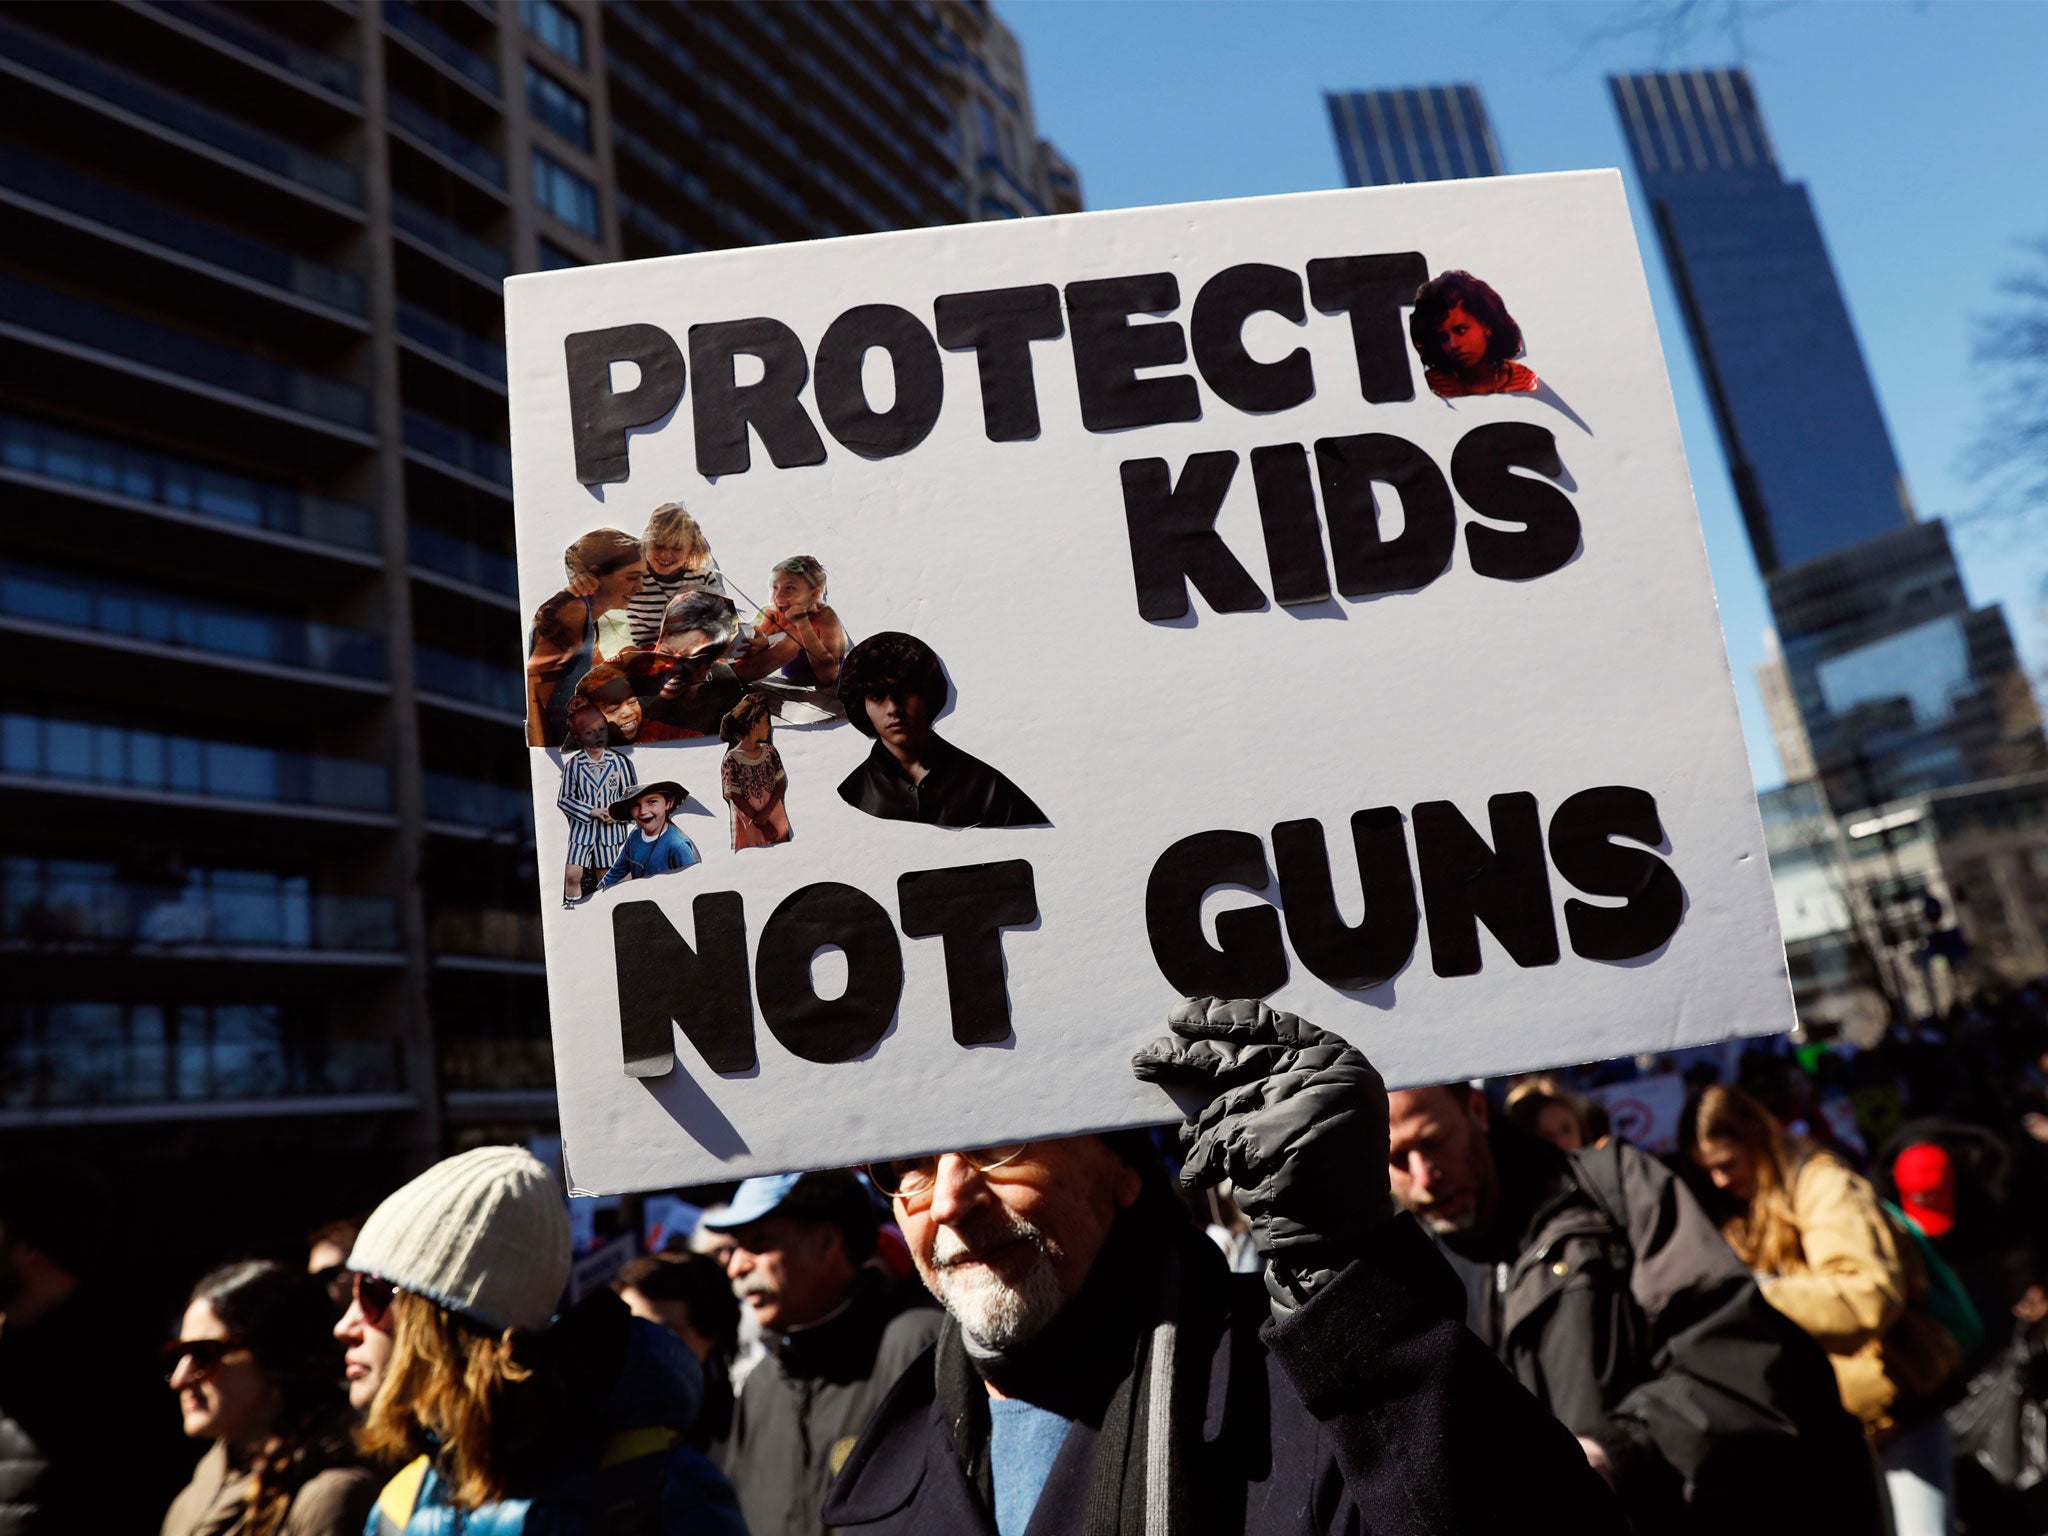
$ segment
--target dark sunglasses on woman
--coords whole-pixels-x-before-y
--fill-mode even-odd
[[[226,1338],[180,1339],[165,1342],[160,1351],[164,1375],[167,1381],[175,1375],[181,1361],[189,1358],[196,1373],[206,1375],[218,1368],[226,1356],[246,1348],[244,1341],[231,1336]]]
[[[381,1332],[388,1331],[389,1317],[396,1289],[392,1282],[366,1272],[356,1271],[351,1273],[352,1298],[366,1325]]]

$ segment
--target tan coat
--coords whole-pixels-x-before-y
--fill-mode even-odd
[[[1819,1154],[1806,1158],[1795,1171],[1790,1192],[1804,1252],[1804,1266],[1782,1275],[1759,1277],[1766,1298],[1819,1342],[1829,1354],[1846,1408],[1874,1430],[1886,1427],[1898,1389],[1885,1369],[1881,1340],[1906,1311],[1910,1281],[1897,1239],[1871,1185],[1831,1155]]]
[[[161,1526],[161,1536],[246,1536],[247,1476],[230,1470],[224,1443],[217,1442],[200,1461],[188,1486],[175,1498]],[[378,1490],[378,1479],[362,1468],[330,1468],[315,1475],[300,1489],[287,1514],[280,1536],[361,1536]]]

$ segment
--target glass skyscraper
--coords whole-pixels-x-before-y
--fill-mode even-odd
[[[1786,753],[1787,767],[1811,767],[1837,815],[1933,791],[2048,768],[2048,745],[2000,608],[1972,609],[1942,524],[1915,520],[1888,432],[1806,189],[1782,176],[1747,75],[1737,68],[1613,77],[1611,88],[1707,390],[1758,566],[1765,578],[1783,656],[1780,695],[1796,706],[1796,751]]]
[[[1806,187],[1783,179],[1746,74],[1738,68],[1613,77],[1610,84],[1705,381],[1759,568],[1767,574],[1899,529],[1913,516],[1900,470]]]
[[[1503,164],[1478,88],[1461,84],[1325,94],[1348,186],[1360,187],[1502,175]]]

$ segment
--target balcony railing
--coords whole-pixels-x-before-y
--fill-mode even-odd
[[[359,430],[367,430],[370,419],[368,395],[355,386],[300,371],[233,346],[202,338],[18,276],[0,274],[0,313],[24,328],[90,347],[199,382]]]
[[[499,247],[463,229],[446,218],[395,192],[392,197],[392,218],[398,228],[460,262],[493,283],[501,282],[511,271],[511,261]]]
[[[0,1107],[17,1110],[231,1101],[392,1093],[403,1084],[402,1047],[398,1041],[332,1037],[286,1017],[279,1006],[264,1004],[158,1004],[66,1001],[0,1003]]]
[[[525,708],[524,678],[521,673],[423,645],[415,646],[415,663],[418,686],[422,691],[502,711],[510,717],[521,717]]]
[[[387,95],[387,109],[391,122],[487,182],[501,188],[507,184],[504,163],[500,156],[458,132],[430,111],[394,92]]]
[[[407,447],[487,481],[509,489],[512,483],[511,460],[505,449],[479,439],[415,410],[408,409],[403,412],[403,439]]]
[[[615,192],[615,201],[620,218],[665,248],[669,254],[681,254],[701,251],[704,247],[680,227],[624,192]]]
[[[200,516],[218,522],[267,530],[358,551],[375,552],[380,546],[375,518],[367,509],[300,493],[286,487],[212,469],[0,412],[0,467]]]
[[[377,634],[315,621],[284,618],[65,571],[42,569],[0,559],[0,616],[118,636],[142,655],[162,648],[197,652],[222,659],[254,661],[365,680],[380,680],[387,675],[382,640]]]
[[[499,93],[499,72],[491,62],[459,41],[404,0],[387,0],[382,13],[392,30],[406,37],[438,60],[494,97]]]
[[[411,302],[401,299],[396,306],[396,327],[406,337],[477,372],[503,383],[507,377],[507,358],[502,348],[452,324]]]
[[[1049,211],[1040,195],[1015,174],[999,155],[985,152],[978,161],[979,168],[984,174],[996,177],[1010,189],[1032,212],[1042,215]]]
[[[187,0],[152,0],[152,8],[211,34],[236,47],[341,96],[354,100],[360,97],[359,75],[353,67],[330,55],[294,45],[265,28],[251,24],[238,15]]]
[[[302,952],[395,952],[399,947],[396,902],[386,897],[322,895],[295,888],[303,879],[281,880],[264,872],[204,871],[180,885],[113,879],[99,868],[26,858],[0,860],[0,936],[42,948],[80,946],[171,951],[226,948]]]
[[[411,524],[408,530],[408,541],[412,562],[419,567],[489,591],[515,597],[518,589],[517,563],[512,557],[482,547],[421,524]]]
[[[627,150],[670,185],[691,199],[701,202],[709,199],[709,190],[701,176],[685,167],[681,163],[633,129],[621,119],[612,123],[612,134],[615,147]]]
[[[384,764],[174,735],[149,730],[9,711],[0,715],[0,772],[63,786],[107,786],[215,799],[364,812],[388,812],[391,804],[390,773]]]
[[[551,1044],[547,1038],[472,1038],[443,1036],[438,1044],[442,1088],[453,1091],[551,1091],[555,1084]]]
[[[617,50],[607,47],[605,54],[608,76],[623,82],[652,107],[692,137],[702,137],[702,123],[698,114],[621,55]]]
[[[534,830],[533,800],[529,791],[430,771],[423,774],[425,808],[429,819],[459,825],[513,833],[530,840]]]
[[[436,907],[431,914],[429,942],[435,953],[489,958],[537,961],[542,958],[541,921],[538,912],[489,908],[442,906]]]
[[[297,147],[128,72],[72,50],[36,32],[7,21],[0,21],[0,55],[73,89],[150,120],[219,151],[351,205],[361,207],[364,193],[360,176],[351,166]]]
[[[109,183],[14,144],[0,145],[0,184],[78,216],[227,269],[269,285],[359,315],[367,313],[365,284],[355,274],[307,259]]]

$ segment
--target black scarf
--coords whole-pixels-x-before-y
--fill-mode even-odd
[[[1196,1340],[1212,1339],[1212,1328],[1183,1326],[1192,1315],[1219,1323],[1227,1309],[1227,1277],[1220,1256],[1169,1202],[1147,1198],[1120,1216],[1081,1289],[1040,1334],[995,1357],[970,1353],[958,1323],[950,1317],[939,1339],[935,1386],[964,1470],[990,1509],[994,1508],[987,1382],[1005,1394],[1058,1412],[1096,1435],[1096,1450],[1083,1527],[1087,1536],[1176,1536],[1198,1529],[1201,1501],[1192,1488],[1199,1462],[1207,1352]],[[1198,1348],[1203,1359],[1177,1364],[1183,1341]]]

